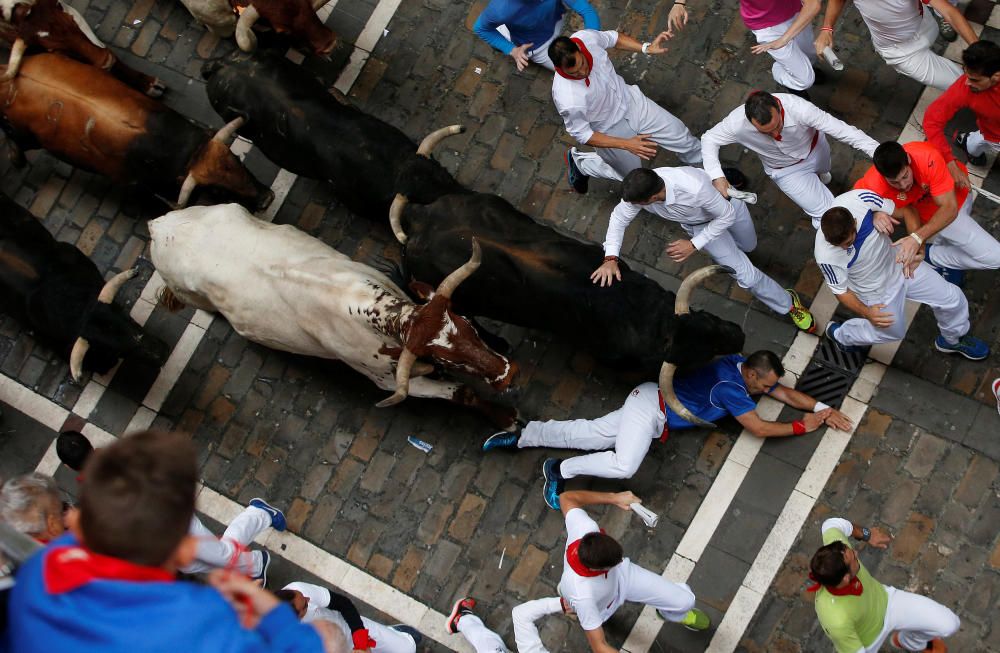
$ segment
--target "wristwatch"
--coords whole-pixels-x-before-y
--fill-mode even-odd
[[[871,536],[871,530],[867,527],[861,527],[861,541],[868,542]]]

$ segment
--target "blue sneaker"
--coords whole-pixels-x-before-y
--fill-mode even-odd
[[[419,647],[424,636],[416,629],[410,626],[402,624],[391,625],[391,628],[399,632],[407,634],[413,639],[416,646]]]
[[[589,176],[585,175],[577,166],[573,158],[573,154],[576,148],[569,148],[566,152],[564,156],[567,167],[567,176],[569,184],[576,193],[585,194],[588,192],[589,184]]]
[[[552,481],[562,483],[565,479],[561,476],[560,469],[561,459],[549,458],[543,462],[543,476],[546,482]]]
[[[511,432],[507,431],[502,431],[494,434],[487,439],[482,446],[482,451],[487,452],[496,449],[515,449],[519,440],[520,432],[518,431]]]
[[[935,340],[934,344],[936,349],[944,353],[958,353],[971,360],[984,360],[989,356],[990,352],[989,346],[982,340],[970,335],[965,335],[955,344],[951,344],[946,341],[943,336],[939,335]]]
[[[269,504],[261,498],[254,498],[249,502],[249,506],[260,509],[268,513],[271,519],[271,527],[275,530],[281,532],[285,531],[287,527],[286,519],[283,513]]]
[[[554,510],[560,510],[560,500],[559,496],[561,492],[561,482],[557,481],[547,481],[544,482],[543,489],[543,498],[547,506]]]
[[[270,562],[270,554],[265,550],[261,550],[260,552],[262,556],[262,565],[260,574],[251,578],[251,580],[257,581],[261,581],[261,586],[266,588],[267,580],[267,573]]]
[[[860,353],[864,351],[864,348],[859,346],[844,345],[837,340],[835,336],[836,331],[840,328],[841,324],[837,322],[831,321],[826,325],[825,334],[828,339],[835,343],[840,350],[845,353]]]

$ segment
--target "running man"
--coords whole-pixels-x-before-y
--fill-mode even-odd
[[[551,70],[555,67],[547,53],[549,44],[562,33],[565,7],[569,7],[583,18],[585,29],[600,30],[600,19],[595,9],[585,0],[491,0],[479,16],[473,28],[475,33],[495,49],[512,58],[519,71],[524,71],[531,62]]]

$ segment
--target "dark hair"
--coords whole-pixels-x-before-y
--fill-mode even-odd
[[[580,51],[576,43],[566,36],[558,36],[549,46],[547,52],[550,59],[556,68],[564,68],[572,56],[575,60],[575,54]]]
[[[762,91],[757,91],[750,94],[744,106],[747,119],[758,124],[763,125],[768,123],[772,120],[771,110],[780,110],[780,106],[777,99],[769,93]]]
[[[873,156],[874,165],[877,171],[886,178],[894,178],[900,174],[905,166],[909,163],[907,153],[901,144],[896,141],[887,141],[879,145],[876,149]]]
[[[827,210],[823,215],[821,219],[821,229],[825,238],[830,245],[841,246],[856,230],[856,226],[854,218],[850,211],[843,207],[839,207],[835,206]]]
[[[621,546],[615,539],[608,535],[600,532],[591,532],[581,538],[578,550],[579,559],[586,567],[596,570],[609,569],[619,564],[623,559],[623,550]]]
[[[835,587],[841,583],[850,570],[844,558],[844,553],[847,547],[843,541],[835,541],[818,549],[810,561],[810,571],[815,580],[826,587]]]
[[[651,169],[643,168],[638,168],[631,171],[624,177],[622,187],[622,199],[626,202],[645,202],[664,188],[665,184],[662,178]]]
[[[274,596],[283,602],[287,603],[292,604],[296,596],[296,591],[288,589],[282,589],[273,592]]]
[[[56,441],[56,453],[61,462],[71,469],[77,472],[81,471],[87,459],[94,450],[90,442],[82,433],[75,431],[64,431],[59,434]]]
[[[773,372],[779,377],[783,376],[785,372],[784,368],[779,358],[774,352],[767,350],[759,350],[746,357],[745,365],[763,375]]]
[[[966,48],[962,54],[962,61],[967,71],[977,75],[990,76],[1000,71],[1000,46],[990,41],[981,40]]]
[[[111,445],[97,450],[90,457],[84,469],[85,476],[80,499],[80,524],[85,545],[97,553],[122,559],[139,565],[159,567],[167,562],[187,533],[194,511],[196,485],[198,478],[195,449],[188,439],[181,435],[155,431],[143,431],[123,438]]]

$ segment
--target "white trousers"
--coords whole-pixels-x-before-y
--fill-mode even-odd
[[[810,88],[815,83],[815,73],[813,66],[817,59],[813,42],[813,32],[811,28],[805,28],[792,41],[781,48],[769,50],[768,53],[775,61],[772,67],[772,75],[777,83],[787,88],[800,91]],[[758,43],[767,43],[779,39],[798,16],[797,14],[786,21],[774,26],[752,31]]]
[[[561,599],[557,596],[533,600],[516,606],[512,609],[512,617],[516,648],[519,653],[549,653],[542,642],[535,622],[544,617],[551,614],[562,613]]]
[[[925,10],[919,32],[910,41],[885,48],[876,50],[884,60],[898,72],[924,84],[944,91],[961,76],[962,70],[958,64],[934,53],[931,49],[940,31],[931,11]]]
[[[970,330],[968,303],[964,294],[958,287],[946,281],[923,261],[918,266],[912,279],[905,279],[895,291],[878,303],[885,304],[885,311],[894,315],[893,325],[883,329],[874,327],[866,318],[855,318],[845,321],[836,333],[836,339],[842,344],[864,346],[901,340],[905,335],[907,326],[904,317],[905,300],[909,299],[930,306],[934,313],[941,335],[950,343],[955,343]]]
[[[656,383],[643,383],[632,391],[621,408],[595,420],[580,419],[563,421],[551,420],[543,422],[531,421],[524,427],[517,447],[542,447],[599,450],[603,451],[565,460],[560,464],[561,476],[568,478],[584,475],[608,478],[629,478],[636,473],[653,440],[661,435],[664,417],[659,408],[658,387]]]
[[[529,50],[530,54],[528,58],[533,62],[546,68],[551,71],[554,71],[554,65],[547,53],[548,48],[552,41],[561,34],[564,22],[564,18],[560,18],[555,25],[552,36],[542,44],[534,43]],[[512,41],[509,31],[505,25],[499,25],[496,30],[508,40]]]
[[[477,653],[509,653],[502,639],[496,633],[485,626],[478,616],[471,614],[465,614],[459,620],[457,629],[473,647]]]
[[[932,264],[960,270],[985,269],[1000,269],[1000,243],[976,222],[971,214],[975,194],[970,192],[954,221],[934,236],[930,254]]]
[[[765,172],[787,196],[797,204],[812,220],[813,227],[818,229],[822,215],[833,204],[833,194],[820,179],[818,175],[830,172],[831,166],[830,148],[825,134],[820,133],[816,145],[807,157],[794,165],[778,169],[764,168]]]
[[[594,125],[595,131],[611,136],[623,138],[631,138],[639,134],[650,134],[650,138],[663,148],[675,152],[681,161],[689,165],[702,165],[701,143],[678,118],[648,98],[635,86],[628,87],[631,98],[624,119],[615,125]],[[595,148],[594,152],[573,152],[574,161],[583,174],[594,177],[621,181],[627,173],[642,166],[642,160],[636,155],[625,150],[609,148]]]
[[[237,552],[237,544],[244,548],[250,544],[259,534],[271,526],[271,517],[266,511],[253,507],[247,507],[229,524],[221,538],[216,537],[196,516],[192,517],[189,533],[198,539],[196,560],[182,571],[189,574],[204,573],[219,568],[233,567],[250,577],[258,576],[262,571],[263,557],[260,551],[243,551],[234,565],[233,559]]]
[[[695,605],[696,597],[687,584],[671,582],[660,575],[632,563],[626,558],[620,563],[619,590],[614,599],[605,611],[602,607],[601,612],[610,616],[626,602],[635,602],[655,608],[665,620],[679,623]]]
[[[995,153],[1000,152],[1000,143],[986,140],[980,131],[976,131],[969,133],[966,143],[966,150],[972,156],[977,156],[989,152]]]
[[[735,222],[724,232],[704,246],[704,251],[709,254],[716,263],[732,268],[735,272],[733,276],[740,287],[747,289],[772,310],[780,314],[786,314],[791,310],[792,304],[790,295],[780,284],[753,265],[746,253],[754,250],[758,242],[751,216],[744,202],[736,199],[730,200],[736,211],[737,216]],[[705,229],[707,225],[681,225],[690,236],[694,236]]]
[[[865,649],[866,653],[877,653],[893,631],[898,631],[900,644],[908,651],[924,651],[930,641],[936,638],[946,638],[957,632],[960,626],[960,620],[951,610],[929,598],[887,586],[888,601],[884,627],[875,642]]]

